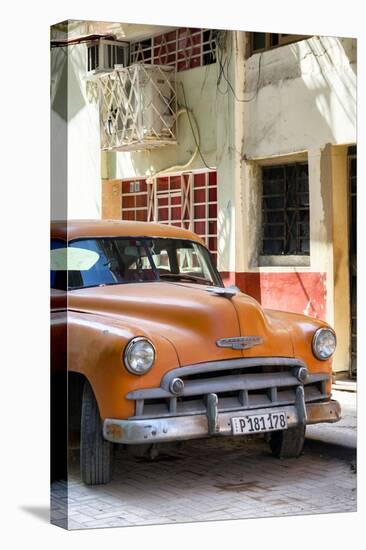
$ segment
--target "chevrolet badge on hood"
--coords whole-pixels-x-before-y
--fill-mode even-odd
[[[259,345],[263,343],[263,339],[258,336],[247,336],[245,337],[235,337],[218,339],[216,342],[217,346],[223,348],[230,348],[235,350],[239,350],[248,349],[254,346]]]

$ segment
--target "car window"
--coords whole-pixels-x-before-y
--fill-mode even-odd
[[[76,247],[63,247],[65,246],[51,250],[51,271],[72,270],[89,270],[100,260],[100,255],[94,251]]]
[[[158,270],[161,279],[175,279],[184,281],[190,279],[194,282],[205,284],[218,285],[223,285],[213,265],[207,249],[198,243],[189,240],[179,239],[157,238],[148,240],[149,249],[153,260]]]
[[[66,280],[66,273],[65,271],[60,275],[57,270],[54,269],[53,254],[55,251],[65,249],[66,245],[65,241],[57,239],[52,239],[51,242],[50,265],[50,273],[51,277],[50,284],[51,289],[66,290],[67,285]]]
[[[222,281],[213,265],[208,250],[198,243],[182,239],[160,238],[138,239],[119,237],[89,238],[72,240],[68,245],[63,241],[53,241],[51,248],[51,286],[56,289],[69,290],[86,287],[116,284],[133,283],[164,280],[191,282],[199,284],[222,285]]]
[[[70,242],[67,247],[64,243],[51,251],[51,282],[54,288],[65,288],[67,279],[67,288],[71,289],[76,288],[142,281],[156,280],[156,275],[147,255],[146,247],[142,242],[135,239],[115,238],[81,239]]]

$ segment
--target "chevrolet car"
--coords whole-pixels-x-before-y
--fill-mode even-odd
[[[67,364],[68,431],[80,447],[80,471],[83,482],[90,485],[106,483],[111,479],[115,445],[153,449],[159,444],[199,438],[234,436],[265,436],[275,457],[298,457],[302,452],[307,425],[323,422],[336,422],[341,417],[339,404],[331,399],[332,359],[336,345],[336,335],[328,323],[301,314],[265,309],[254,299],[234,287],[226,288],[208,250],[200,237],[186,229],[155,223],[116,221],[78,220],[52,223],[51,260],[51,302],[52,368],[54,373]]]

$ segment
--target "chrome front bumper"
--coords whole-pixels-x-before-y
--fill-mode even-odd
[[[288,428],[301,424],[313,424],[323,422],[337,422],[342,417],[339,403],[334,400],[317,403],[304,403],[303,396],[299,390],[295,404],[290,406],[280,406],[249,410],[244,409],[222,413],[217,412],[217,405],[213,396],[211,405],[207,408],[207,414],[201,414],[134,420],[105,419],[103,426],[103,435],[105,439],[114,443],[127,444],[142,444],[185,440],[215,436],[232,436],[231,418],[251,414],[262,414],[275,413],[280,410],[286,412]]]

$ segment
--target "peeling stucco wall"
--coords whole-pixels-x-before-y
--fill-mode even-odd
[[[349,291],[347,247],[347,185],[346,154],[347,144],[356,143],[356,40],[349,38],[325,37],[311,38],[251,56],[245,62],[246,69],[243,93],[252,100],[246,103],[243,121],[243,156],[245,161],[241,176],[245,197],[242,215],[245,220],[246,251],[243,259],[237,258],[234,280],[255,296],[266,306],[297,311],[323,318],[336,327],[341,343],[335,359],[335,371],[347,370],[349,360]],[[262,265],[258,256],[261,228],[260,213],[260,167],[262,163],[272,164],[296,161],[305,154],[308,161],[310,202],[310,256],[308,266],[299,264],[283,266]]]
[[[356,142],[356,40],[349,38],[325,37],[312,37],[312,38],[251,56],[246,62],[246,92],[255,94],[258,87],[257,96],[246,111],[246,126],[244,147],[247,158],[265,157],[306,150],[310,147],[321,148],[327,143],[338,144]]]

